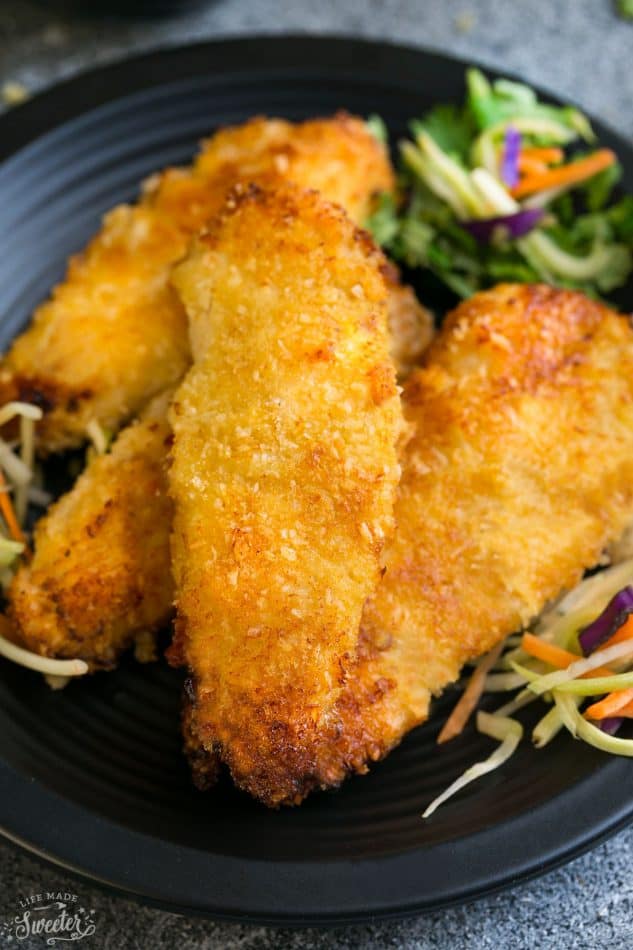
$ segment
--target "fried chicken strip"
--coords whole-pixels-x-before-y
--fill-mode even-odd
[[[408,381],[403,396],[404,412],[415,433],[405,449],[395,512],[398,530],[385,552],[385,577],[363,611],[358,662],[348,678],[328,728],[312,735],[293,789],[289,784],[283,804],[298,803],[312,788],[337,786],[348,774],[367,772],[368,764],[385,756],[407,732],[427,719],[431,698],[457,678],[464,663],[486,652],[507,635],[526,626],[553,599],[579,582],[584,570],[596,564],[605,545],[619,537],[633,518],[633,334],[627,319],[579,294],[540,286],[503,285],[465,301],[449,316],[420,368]],[[198,754],[193,760],[197,783],[209,785],[217,765]],[[261,795],[267,805],[280,804],[279,799]]]
[[[355,229],[344,213],[315,194],[288,187],[271,191],[253,187],[234,191],[223,214],[174,272],[173,281],[189,314],[194,366],[177,392],[170,413],[174,436],[169,482],[175,508],[172,548],[178,617],[171,661],[189,667],[191,704],[186,711],[188,752],[205,749],[227,764],[237,784],[265,800],[276,801],[305,769],[312,735],[327,723],[355,656],[362,607],[378,583],[382,547],[392,528],[393,500],[399,472],[395,445],[402,423],[393,367],[387,353],[385,261],[367,234]]]
[[[411,377],[404,393],[405,414],[417,433],[406,448],[396,508],[397,532],[386,553],[384,580],[364,611],[361,632],[361,660],[339,703],[340,735],[322,744],[306,787],[337,785],[349,772],[366,772],[367,763],[384,756],[410,729],[427,719],[430,700],[458,677],[464,663],[483,654],[508,635],[527,626],[554,598],[578,584],[585,569],[595,565],[607,544],[620,536],[633,518],[633,333],[627,319],[580,294],[541,286],[501,285],[464,303],[452,313],[425,358],[425,366]]]
[[[60,583],[58,568],[67,537],[84,539],[87,523],[93,515],[83,481],[68,493],[58,512],[36,533],[34,565],[23,569],[8,595],[23,641],[32,649],[49,656],[78,656],[87,660],[93,669],[113,667],[120,653],[138,636],[139,611],[128,607],[136,591],[137,578],[154,577],[160,566],[168,564],[170,521],[164,514],[164,495],[158,494],[152,532],[147,532],[153,495],[145,495],[142,506],[128,505],[129,533],[135,537],[133,548],[110,548],[107,604],[104,588],[99,603],[108,618],[103,626],[93,610],[85,610],[79,591],[85,590],[88,605],[95,581],[94,560],[75,551],[72,564],[73,608],[56,609],[54,598],[68,599],[68,570]],[[298,178],[320,181],[361,219],[367,210],[373,188],[389,186],[391,176],[384,160],[358,120],[341,117],[293,126],[285,122],[256,120],[242,127],[217,134],[205,148],[199,161],[205,163],[205,181],[231,177],[248,161],[248,173],[256,176],[272,155],[277,165],[292,169]],[[400,285],[398,271],[393,266],[386,272],[392,352],[401,375],[408,372],[432,334],[432,316],[419,304],[410,288]],[[189,230],[208,206],[193,201],[200,183],[192,171],[170,170],[148,184],[149,191],[161,206],[161,217]],[[137,438],[134,448],[136,463],[142,474],[140,484],[162,483],[164,458],[156,441]],[[160,595],[143,600],[143,634],[159,629],[169,614],[167,603],[172,591],[171,570],[166,569]],[[113,475],[110,465],[92,466],[89,479],[97,497],[110,491]],[[168,287],[160,298],[168,301],[167,317],[182,312],[181,305]],[[134,262],[138,279],[149,277],[158,262],[150,254],[147,271],[141,271],[143,261]],[[92,261],[95,266],[101,245],[112,237],[107,230],[96,241]],[[131,219],[142,214],[138,207],[112,213]],[[65,331],[74,331],[74,324],[61,325],[56,339],[61,345]],[[189,359],[188,341],[185,357],[179,349],[178,365]],[[212,204],[217,201],[221,188],[208,194]],[[86,358],[77,348],[71,359]],[[23,389],[21,396],[34,397]]]
[[[167,409],[172,393],[171,389],[152,400],[140,420],[122,431],[109,454],[94,457],[70,491],[58,500],[35,528],[33,559],[19,568],[8,591],[9,615],[19,639],[30,649],[46,656],[83,658],[92,669],[112,669],[121,653],[136,641],[140,650],[151,649],[150,635],[167,622],[172,610],[173,592],[168,541],[172,511],[166,483],[166,459],[171,433],[167,420]]]
[[[119,657],[132,643],[142,637],[150,656],[154,635],[169,618],[172,590],[169,545],[171,518],[165,502],[164,486],[168,436],[167,398],[159,396],[151,404],[143,423],[124,430],[118,441],[129,451],[132,447],[142,503],[138,506],[132,497],[124,502],[128,537],[134,539],[131,544],[115,544],[107,533],[97,542],[108,555],[108,570],[104,572],[100,553],[95,560],[92,522],[103,524],[99,498],[120,493],[117,483],[121,480],[112,463],[120,458],[121,448],[117,447],[112,461],[95,460],[81,479],[39,524],[34,537],[35,557],[31,564],[21,568],[7,595],[17,635],[28,648],[43,655],[82,658],[94,669],[114,668]],[[432,332],[431,315],[418,304],[411,289],[398,284],[395,270],[388,273],[388,319],[394,330],[390,335],[392,355],[397,348],[400,373],[405,373]],[[152,591],[151,597],[143,595],[141,616],[138,610],[139,588]],[[99,579],[101,597],[94,603],[95,578]],[[68,538],[78,539],[79,547],[72,546],[68,556]],[[161,487],[157,494],[146,490],[152,483]],[[119,473],[124,480],[129,469],[127,461]],[[104,609],[106,620],[92,608]],[[146,438],[147,431],[153,431],[154,436]],[[60,575],[60,563],[67,568]]]
[[[113,432],[138,413],[152,396],[181,378],[190,361],[185,314],[168,280],[171,267],[185,252],[190,239],[221,207],[227,191],[236,181],[269,177],[293,180],[302,186],[321,190],[326,197],[341,204],[358,223],[368,214],[372,193],[393,188],[393,173],[386,151],[361,120],[341,114],[333,118],[293,124],[279,119],[254,119],[241,126],[220,131],[205,143],[192,168],[166,170],[148,181],[137,204],[119,206],[106,215],[100,232],[82,253],[72,259],[65,279],[36,311],[31,326],[14,341],[0,368],[0,403],[17,398],[40,405],[46,415],[38,427],[38,445],[41,452],[57,451],[83,443],[91,419]]]

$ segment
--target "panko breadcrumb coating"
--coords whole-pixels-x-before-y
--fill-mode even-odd
[[[107,598],[106,621],[100,628],[92,610],[84,611],[80,591],[86,591],[86,604],[95,584],[95,563],[89,555],[90,541],[85,558],[75,555],[59,583],[56,558],[68,537],[83,539],[87,518],[92,518],[92,508],[87,503],[86,478],[67,494],[57,513],[45,522],[35,537],[35,558],[30,568],[23,568],[12,590],[13,613],[21,626],[24,639],[49,655],[76,655],[88,659],[92,668],[113,667],[120,652],[134,640],[136,656],[142,660],[152,657],[156,629],[166,620],[172,587],[168,548],[171,522],[165,515],[164,495],[155,496],[155,518],[150,532],[152,494],[146,494],[140,507],[130,504],[127,511],[129,537],[136,538],[130,549],[112,548],[107,576],[107,593],[103,587],[98,603],[102,608]],[[254,143],[267,156],[266,148],[276,148],[277,166],[293,169],[297,177],[322,179],[330,191],[349,205],[359,219],[366,213],[373,188],[390,182],[388,168],[360,121],[342,116],[295,126],[285,122],[256,120],[242,127],[218,133],[204,149],[205,175],[211,180],[247,161],[250,174],[255,174],[263,159],[255,146],[251,156],[249,145]],[[395,266],[385,272],[389,289],[389,321],[392,328],[391,345],[401,375],[408,371],[429,337],[430,317],[409,288],[401,287]],[[204,209],[184,197],[197,181],[191,171],[170,170],[148,184],[148,192],[161,207],[161,217],[191,229]],[[135,465],[141,473],[141,487],[152,482],[163,483],[166,452],[154,439],[141,439],[141,430],[134,430]],[[125,607],[136,594],[137,576],[154,578],[161,565],[166,568],[161,596],[144,600],[142,615],[146,630],[138,632],[139,613]],[[110,463],[92,466],[88,480],[97,500],[111,489],[114,474]],[[168,286],[159,298],[167,302],[166,316],[181,312],[181,305]],[[142,271],[142,261],[130,262],[139,278],[150,275],[158,260],[150,254],[147,270]],[[124,223],[142,212],[129,208],[112,213]],[[71,575],[73,607],[68,606],[69,590],[63,593],[65,607],[56,606]],[[103,232],[95,247],[95,253],[113,237]],[[332,181],[327,177],[330,166],[338,171]],[[95,637],[100,641],[94,657],[91,653]],[[180,362],[188,360],[189,342]],[[155,236],[162,234],[155,219]],[[86,355],[77,350],[72,360]]]
[[[404,380],[416,366],[420,364],[423,355],[434,337],[434,322],[432,313],[420,303],[411,287],[400,282],[399,271],[394,267],[388,277],[388,324],[390,340],[390,354],[395,364],[399,380]]]
[[[227,764],[236,783],[271,806],[292,796],[303,778],[314,740],[329,719],[355,658],[361,611],[380,576],[380,554],[393,526],[393,501],[399,472],[395,446],[402,424],[393,366],[387,353],[385,260],[366,233],[357,230],[342,211],[313,193],[287,186],[271,190],[254,187],[234,190],[223,214],[197,242],[171,278],[189,314],[194,365],[177,391],[170,413],[174,436],[169,482],[175,508],[172,553],[176,585],[177,621],[171,660],[189,667],[191,705],[186,711],[187,749],[195,764],[205,749]]]
[[[140,420],[122,431],[110,453],[94,457],[71,490],[59,499],[39,522],[34,532],[34,557],[19,568],[8,591],[8,612],[18,638],[31,650],[45,656],[84,659],[93,670],[113,668],[120,654],[137,640],[137,658],[151,659],[153,634],[170,619],[173,598],[168,541],[172,513],[167,491],[165,466],[171,432],[166,419],[171,390],[153,399]]]
[[[36,650],[54,656],[77,656],[90,661],[92,668],[113,667],[122,650],[135,640],[135,656],[141,661],[154,658],[155,631],[165,622],[169,612],[166,606],[172,589],[169,548],[171,520],[165,510],[164,493],[144,494],[142,506],[128,505],[126,516],[130,536],[134,536],[133,557],[129,557],[130,551],[116,548],[110,552],[113,561],[120,556],[115,569],[112,562],[108,571],[108,603],[119,605],[116,623],[107,622],[98,631],[100,659],[91,656],[90,624],[99,623],[91,613],[83,614],[81,598],[75,597],[75,612],[82,620],[81,644],[69,634],[73,622],[62,610],[52,617],[53,591],[58,585],[58,545],[64,546],[68,537],[82,537],[86,524],[87,480],[97,499],[111,490],[115,473],[111,465],[100,462],[91,466],[90,473],[66,494],[63,505],[54,517],[52,509],[39,525],[34,538],[35,558],[31,566],[22,568],[9,596],[24,639]],[[410,372],[411,361],[419,358],[419,343],[432,333],[429,313],[417,302],[410,288],[399,286],[396,272],[388,274],[388,318],[397,322],[403,334],[390,337],[391,348],[398,347],[400,359],[398,364],[399,376]],[[162,485],[168,451],[164,417],[161,417],[157,438],[144,439],[144,427],[132,426],[119,439],[129,447],[132,443],[129,432],[133,434],[135,464],[141,473],[140,490],[153,481]],[[145,632],[138,633],[138,612],[124,608],[135,588],[136,578],[154,575],[162,565],[165,569],[163,595],[145,601],[143,608]],[[89,548],[82,547],[72,563],[73,591],[93,590],[95,562],[91,556]],[[147,419],[156,420],[160,406],[166,418],[166,400],[157,396]],[[156,512],[153,524],[151,511],[153,504]],[[88,517],[92,519],[92,510],[89,506]],[[152,532],[146,529],[151,522]]]
[[[262,176],[296,181],[299,185],[321,190],[328,199],[340,203],[359,224],[367,217],[374,192],[393,188],[393,172],[386,152],[362,120],[342,114],[331,118],[294,124],[280,119],[256,118],[238,127],[221,130],[205,143],[192,168],[170,169],[149,179],[137,204],[119,206],[106,215],[101,230],[82,253],[71,260],[65,280],[54,289],[51,299],[37,309],[30,327],[15,340],[0,366],[0,404],[17,398],[41,406],[45,417],[37,427],[39,451],[47,453],[82,444],[91,419],[112,432],[137,414],[152,396],[181,378],[190,361],[185,314],[169,282],[170,267],[184,255],[190,239],[221,207],[228,189],[238,180],[259,180]]]
[[[596,564],[606,544],[619,537],[633,518],[633,332],[627,319],[578,293],[530,285],[503,285],[470,298],[451,314],[403,393],[404,413],[415,432],[402,455],[402,475],[395,508],[397,532],[384,553],[385,577],[363,611],[358,661],[321,736],[304,755],[304,770],[286,804],[298,803],[312,788],[337,786],[350,772],[366,773],[368,764],[385,756],[411,729],[427,719],[431,698],[457,678],[464,663],[483,654],[508,635],[526,626],[549,602],[578,583],[584,570]],[[199,784],[213,777],[214,762],[198,757],[195,762]]]
[[[534,619],[551,600],[578,584],[585,569],[596,565],[605,546],[620,536],[633,517],[633,333],[628,319],[580,294],[539,285],[503,285],[470,298],[450,315],[419,370],[409,379],[403,398],[406,417],[416,430],[405,451],[396,507],[397,531],[385,554],[386,573],[376,594],[365,607],[361,630],[361,661],[339,701],[339,734],[322,743],[315,772],[305,787],[337,785],[350,771],[366,771],[367,763],[384,756],[409,730],[427,718],[430,698],[459,677],[461,667]]]

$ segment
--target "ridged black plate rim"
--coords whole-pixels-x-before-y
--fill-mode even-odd
[[[368,856],[288,860],[216,853],[128,827],[60,795],[39,778],[15,767],[6,757],[0,758],[1,832],[9,839],[46,860],[107,887],[172,910],[235,919],[284,924],[329,924],[407,915],[474,898],[551,869],[582,852],[632,820],[631,761],[604,759],[577,749],[587,759],[582,773],[570,786],[537,807],[469,834],[428,847]],[[239,99],[240,76],[285,77],[308,88],[315,76],[327,66],[327,83],[363,82],[363,78],[379,73],[383,86],[410,93],[425,75],[442,74],[458,89],[466,63],[422,50],[348,38],[295,36],[239,38],[158,51],[95,70],[60,84],[0,119],[0,198],[3,173],[42,142],[42,137],[85,115],[86,128],[96,119],[107,122],[108,106],[126,96],[127,104],[142,103],[145,92],[180,88],[182,95],[201,78],[219,82]],[[633,149],[609,130],[600,129],[604,139],[622,155],[629,189],[633,184]]]

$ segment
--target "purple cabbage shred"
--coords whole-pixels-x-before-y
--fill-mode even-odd
[[[592,653],[615,633],[627,620],[633,612],[633,586],[629,585],[615,595],[598,618],[582,630],[579,635],[579,642],[584,655],[588,656]]]
[[[623,724],[624,720],[620,717],[609,717],[601,720],[599,726],[602,731],[609,735],[615,735]]]
[[[504,144],[501,159],[500,171],[501,179],[508,188],[513,188],[518,184],[519,178],[519,169],[518,164],[521,145],[521,135],[517,129],[512,126],[507,126],[505,133]]]
[[[519,238],[533,229],[540,221],[544,214],[543,209],[534,208],[532,209],[524,209],[509,215],[498,216],[482,219],[472,219],[461,222],[461,226],[466,230],[481,244],[489,244],[500,231],[504,237],[511,239]]]

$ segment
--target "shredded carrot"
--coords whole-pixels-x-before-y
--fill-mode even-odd
[[[518,160],[518,169],[522,176],[533,176],[541,174],[548,171],[548,165],[545,163],[535,159],[525,158],[520,156]]]
[[[601,650],[624,641],[633,638],[633,615],[630,615],[623,625],[607,640],[601,645]]]
[[[596,720],[618,716],[633,716],[633,688],[615,691],[586,709],[584,713],[585,718]],[[633,615],[631,615],[619,629],[607,640],[600,647],[604,649],[633,638]],[[625,710],[630,707],[630,714]]]
[[[529,633],[525,633],[522,638],[521,647],[526,653],[539,659],[558,669],[565,669],[574,662],[582,659],[582,657],[555,645],[548,643]],[[605,667],[601,667],[584,674],[582,678],[587,678],[613,676],[614,672]]]
[[[629,702],[626,706],[620,708],[617,713],[617,717],[628,718],[633,718],[633,702]]]
[[[7,483],[1,470],[0,473],[0,509],[12,538],[21,543],[26,544],[26,539],[20,527],[10,498],[7,489]]]
[[[539,174],[529,175],[522,179],[511,191],[513,197],[520,197],[551,188],[578,183],[594,175],[615,163],[617,157],[610,149],[601,149],[583,159],[553,168]]]
[[[621,715],[620,711],[630,704],[633,704],[633,688],[615,691],[586,709],[584,713],[585,718],[599,720]]]
[[[460,735],[481,698],[485,685],[486,676],[501,654],[504,643],[500,643],[482,658],[474,670],[466,688],[444,725],[437,739],[437,743],[441,744]]]
[[[532,147],[528,146],[521,149],[519,159],[524,158],[541,162],[545,164],[552,164],[563,161],[564,157],[564,153],[562,149],[557,147]]]

